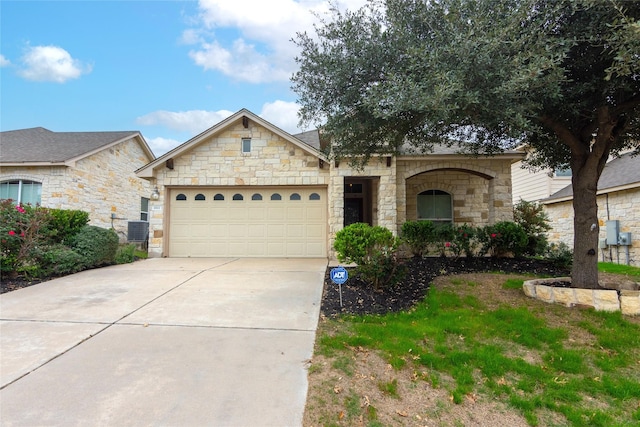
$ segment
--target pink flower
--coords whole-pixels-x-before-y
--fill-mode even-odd
[[[16,208],[19,212],[24,214],[26,212],[25,210],[22,206],[18,205],[16,205]]]
[[[450,247],[451,245],[451,243],[450,242],[446,242],[445,245],[445,247]]]
[[[492,233],[491,236],[491,238],[495,238],[497,235],[494,233]]]
[[[21,237],[24,237],[25,235],[24,231],[23,233],[22,231],[20,234]]]
[[[15,231],[11,230],[7,233],[11,236],[14,236],[16,234]]]

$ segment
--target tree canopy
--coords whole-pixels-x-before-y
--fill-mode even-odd
[[[615,140],[610,147],[614,151],[637,143],[639,130],[638,107],[640,100],[640,27],[637,20],[640,14],[639,2],[590,1],[480,0],[389,0],[370,2],[366,8],[342,13],[334,8],[332,16],[317,26],[315,35],[299,34],[296,41],[303,53],[296,59],[301,69],[293,76],[293,88],[300,97],[302,121],[318,125],[333,138],[335,155],[370,154],[378,152],[396,152],[405,143],[420,151],[428,150],[434,144],[464,141],[469,150],[482,153],[494,152],[526,142],[538,153],[532,164],[554,167],[569,164],[571,146],[565,141],[559,144],[558,133],[569,132],[580,139],[571,143],[589,148],[603,121],[615,122]]]
[[[629,0],[373,0],[358,11],[340,12],[336,7],[315,29],[315,34],[298,34],[295,40],[302,52],[297,59],[300,69],[292,78],[293,89],[299,95],[301,122],[317,124],[332,141],[333,156],[365,159],[377,153],[397,153],[409,149],[428,153],[434,144],[460,144],[467,153],[491,154],[526,143],[532,150],[527,162],[534,167],[571,168],[574,199],[574,254],[573,279],[593,287],[597,285],[597,249],[598,227],[596,196],[598,179],[610,154],[640,146],[640,2]]]

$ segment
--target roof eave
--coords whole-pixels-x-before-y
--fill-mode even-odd
[[[245,116],[251,120],[268,129],[275,134],[292,143],[304,151],[323,160],[327,160],[324,154],[283,130],[263,119],[246,109],[242,109],[234,114],[224,119],[215,125],[195,136],[189,140],[144,166],[134,172],[141,178],[153,178],[155,170],[160,167],[166,160],[180,155],[190,150],[204,140],[221,131],[231,124]]]

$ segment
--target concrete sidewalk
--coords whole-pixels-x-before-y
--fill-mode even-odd
[[[144,425],[189,426],[301,426],[307,389],[307,361],[312,357],[327,259],[156,259],[87,271],[5,294],[0,296],[0,422],[2,426],[76,425],[109,426]]]

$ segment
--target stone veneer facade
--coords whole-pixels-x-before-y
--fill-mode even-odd
[[[41,205],[45,207],[89,211],[90,225],[115,229],[122,241],[126,240],[127,232],[127,220],[141,220],[141,198],[150,196],[152,188],[149,182],[136,176],[135,170],[151,161],[135,138],[133,138],[80,159],[74,165],[64,166],[4,166],[0,173],[0,181],[23,179],[42,183]],[[112,220],[112,214],[117,218]]]
[[[384,226],[396,234],[404,222],[415,217],[407,214],[407,206],[415,213],[415,196],[420,188],[437,186],[454,194],[456,222],[463,223],[483,224],[512,219],[510,159],[497,157],[474,159],[452,156],[430,160],[424,160],[380,157],[373,158],[361,169],[351,168],[347,161],[321,161],[312,150],[306,151],[274,132],[252,120],[248,121],[246,128],[239,119],[199,141],[191,150],[185,150],[172,158],[167,154],[167,160],[172,159],[173,170],[163,165],[155,168],[150,181],[160,189],[160,199],[152,202],[150,217],[150,238],[149,250],[150,256],[165,256],[166,238],[170,232],[168,215],[170,204],[166,197],[169,189],[194,186],[318,186],[327,188],[328,230],[327,247],[332,248],[334,235],[343,228],[344,184],[346,177],[358,177],[371,179],[372,218],[374,225]],[[251,138],[251,153],[241,153],[241,138]],[[335,256],[330,249],[329,257]]]
[[[640,187],[601,195],[597,197],[599,224],[600,228],[599,239],[606,239],[606,220],[619,220],[620,232],[631,232],[632,245],[628,247],[629,253],[629,264],[640,268]],[[562,202],[545,204],[545,210],[549,216],[552,229],[548,232],[549,242],[563,242],[573,248],[573,218],[574,220],[572,200]],[[626,246],[609,246],[603,250],[598,247],[598,260],[602,261],[627,264]]]

